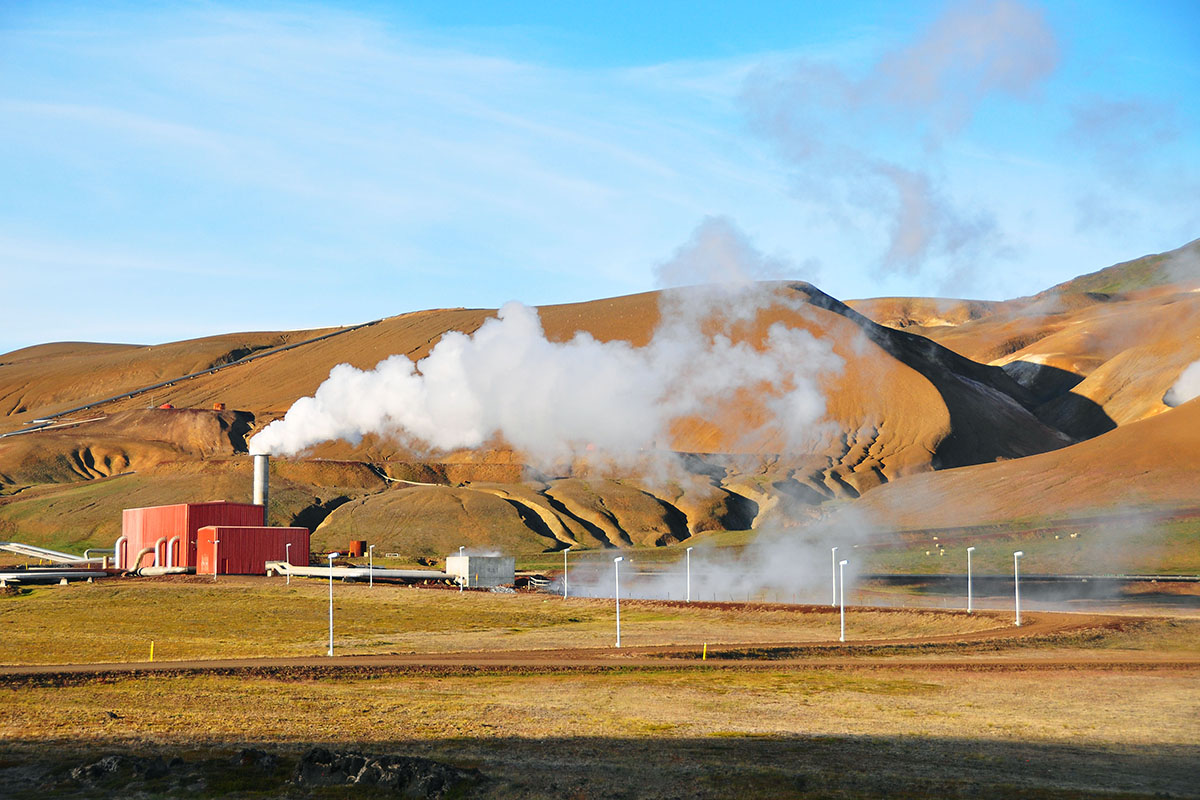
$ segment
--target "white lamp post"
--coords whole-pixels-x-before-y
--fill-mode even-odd
[[[287,585],[290,585],[290,579],[291,575],[290,566],[290,548],[292,545],[292,543],[286,543],[285,548],[285,559],[288,564],[287,581]]]
[[[329,639],[328,656],[334,656],[333,643],[333,560],[341,555],[339,552],[332,552],[328,554],[329,566]]]
[[[373,588],[373,550],[376,545],[369,545],[368,549],[369,553],[369,588]]]
[[[567,555],[571,548],[569,545],[563,552],[563,598],[566,599],[568,595],[568,588],[567,584],[568,576],[568,572]]]
[[[219,561],[218,557],[219,549],[219,539],[213,539],[214,551],[214,566],[213,564],[214,574],[213,581],[216,582],[219,569]]]
[[[465,573],[458,576],[458,581],[460,590],[460,594],[463,590],[464,584],[467,567],[463,567]],[[464,555],[465,546],[459,546],[459,556],[461,559]]]
[[[841,560],[838,564],[840,574],[840,633],[839,642],[845,642],[845,614],[844,591],[844,567],[848,562],[848,560]]]
[[[1024,555],[1023,551],[1014,551],[1014,587],[1015,609],[1015,625],[1019,627],[1021,623],[1019,591],[1019,559]]]
[[[686,602],[690,603],[690,554],[694,547],[688,546],[685,551],[686,563]]]
[[[616,611],[616,647],[620,648],[621,644],[620,631],[620,606],[619,583],[619,563],[623,561],[623,557],[614,557],[614,564],[615,589]]]
[[[966,548],[967,558],[967,601],[967,613],[973,613],[972,571],[971,553],[975,550],[974,546]]]
[[[836,607],[838,599],[837,592],[837,560],[836,555],[838,548],[835,546],[831,548],[832,578],[832,592],[831,607]]]

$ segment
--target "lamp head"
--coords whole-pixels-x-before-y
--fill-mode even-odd
[[[686,552],[689,552],[693,550],[695,548],[692,546],[690,546],[686,548]]]
[[[1019,558],[1024,556],[1024,552],[1022,551],[1016,551],[1015,550],[1014,555],[1015,558]]]
[[[839,566],[844,566],[848,564],[848,560],[843,560],[839,561]]]
[[[624,560],[624,558],[622,557],[615,557],[614,559],[614,563],[618,563]]]
[[[333,559],[341,556],[341,552],[330,552],[327,557],[331,560]]]
[[[973,552],[976,548],[973,546],[971,546],[966,549],[966,550],[968,553]]]

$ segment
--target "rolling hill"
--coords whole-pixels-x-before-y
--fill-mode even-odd
[[[1186,483],[1200,465],[1171,455],[1171,430],[1185,442],[1195,402],[1169,412],[1161,398],[1187,364],[1200,358],[1200,293],[1188,284],[1164,284],[1176,255],[1164,254],[1096,272],[1121,293],[1097,293],[1090,275],[1035,296],[1000,303],[889,297],[845,304],[804,283],[777,283],[759,287],[768,298],[749,319],[712,321],[734,343],[763,349],[773,325],[809,333],[836,354],[838,366],[819,371],[825,418],[797,446],[768,411],[769,390],[734,393],[709,413],[675,419],[668,439],[645,453],[647,467],[615,471],[601,461],[582,457],[551,472],[498,439],[478,449],[438,452],[380,435],[319,444],[298,458],[273,460],[270,522],[315,527],[314,548],[363,537],[405,555],[437,555],[465,542],[530,553],[564,547],[663,546],[719,530],[804,523],[828,503],[852,503],[899,526],[935,525],[950,520],[1020,518],[1030,506],[1067,510],[1133,502],[1171,507],[1187,502]],[[80,547],[109,545],[118,533],[122,507],[215,499],[245,500],[249,492],[247,438],[318,388],[338,363],[366,369],[397,353],[419,361],[450,331],[472,334],[497,313],[486,309],[447,309],[409,313],[343,329],[233,334],[150,347],[69,343],[35,346],[0,357],[0,502],[0,538]],[[644,346],[679,307],[654,292],[537,309],[547,340],[562,343],[583,332],[599,341]]]

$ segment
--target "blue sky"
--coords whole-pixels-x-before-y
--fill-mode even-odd
[[[1200,7],[1193,2],[986,2],[751,3],[566,4],[562,3],[7,3],[0,6],[0,240],[0,352],[53,340],[159,342],[230,331],[336,325],[431,307],[570,302],[652,289],[666,261],[677,267],[715,236],[736,239],[744,273],[807,279],[842,299],[882,295],[1015,297],[1124,259],[1173,248],[1200,236]]]

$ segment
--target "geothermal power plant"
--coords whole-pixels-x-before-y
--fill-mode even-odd
[[[310,529],[302,527],[278,527],[266,525],[266,510],[269,498],[269,456],[253,455],[253,502],[207,501],[123,509],[121,532],[110,555],[86,552],[83,557],[15,542],[0,542],[0,548],[30,558],[51,561],[58,569],[32,569],[0,573],[0,582],[11,583],[93,579],[118,574],[157,576],[177,574],[218,575],[278,575],[401,582],[445,582],[468,588],[489,588],[512,585],[515,580],[515,558],[461,553],[447,556],[445,570],[392,569],[355,566],[335,566],[331,557],[328,564],[310,565]],[[351,541],[342,556],[362,557],[368,550],[366,541]]]

